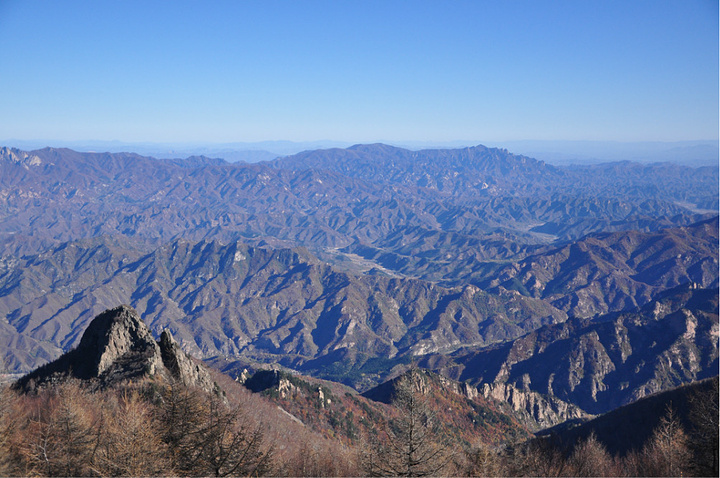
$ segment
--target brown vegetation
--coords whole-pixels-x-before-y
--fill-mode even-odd
[[[676,409],[669,406],[648,440],[638,449],[614,456],[593,433],[570,446],[551,436],[507,445],[490,445],[479,436],[476,446],[464,449],[443,430],[440,411],[417,374],[410,373],[397,382],[388,419],[376,422],[374,432],[363,433],[354,441],[329,438],[293,419],[270,400],[241,388],[228,377],[220,384],[229,394],[222,397],[179,385],[167,386],[152,380],[113,389],[88,391],[79,380],[59,383],[26,395],[8,389],[0,390],[0,476],[357,476],[361,475],[402,476],[449,475],[488,476],[717,476],[718,410],[717,387],[701,388],[690,397],[689,422],[680,418]]]
[[[714,390],[715,398],[713,402],[712,392],[703,396],[697,395],[693,398],[698,407],[706,410],[710,425],[714,417],[715,423],[714,434],[707,422],[693,421],[693,430],[686,431],[678,417],[676,411],[669,407],[650,438],[640,450],[635,450],[623,456],[610,454],[593,433],[569,448],[553,437],[545,437],[502,449],[490,449],[485,446],[480,446],[466,453],[464,464],[464,474],[468,476],[593,476],[597,477],[628,476],[717,476],[718,449],[716,445],[718,437],[717,418],[718,407],[717,390]],[[697,427],[704,427],[708,432],[705,436],[697,432]]]
[[[70,381],[45,388],[34,395],[22,394],[6,389],[0,392],[0,476],[252,476],[269,475],[324,476],[358,475],[352,451],[302,430],[302,426],[277,419],[277,410],[249,395],[226,400],[199,390],[177,385],[162,387],[147,383],[124,388],[90,392],[80,382]]]
[[[411,370],[396,383],[392,403],[398,410],[400,415],[376,435],[372,436],[366,450],[363,454],[363,469],[369,476],[437,476],[449,471],[453,456],[453,450],[441,427],[434,409],[430,404],[428,394],[424,393],[425,384],[421,375],[415,370]]]

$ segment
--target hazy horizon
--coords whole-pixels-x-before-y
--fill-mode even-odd
[[[356,144],[368,144],[381,143],[412,150],[433,149],[453,149],[480,145],[496,148],[506,149],[512,153],[527,156],[556,165],[585,164],[619,161],[652,162],[672,162],[692,166],[717,165],[720,152],[720,140],[660,142],[574,141],[525,140],[498,142],[477,140],[437,142],[377,140],[366,143],[358,143],[328,140],[302,141],[275,140],[252,142],[206,143],[199,142],[171,143],[148,142],[136,143],[131,142],[94,140],[80,141],[38,140],[0,140],[0,145],[27,150],[41,149],[45,147],[68,148],[83,152],[108,152],[113,153],[128,152],[160,158],[172,158],[202,155],[221,158],[231,162],[256,162],[294,154],[311,149],[346,148]]]

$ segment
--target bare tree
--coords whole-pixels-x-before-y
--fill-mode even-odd
[[[569,459],[569,471],[571,475],[576,476],[598,477],[617,476],[618,472],[614,459],[597,439],[593,431],[585,440],[576,445]]]
[[[689,399],[691,430],[689,446],[694,456],[692,463],[692,469],[697,476],[718,476],[720,472],[719,467],[719,453],[720,447],[719,432],[720,428],[719,417],[719,403],[718,380],[716,376],[711,382],[711,387],[696,392],[690,395]]]
[[[272,453],[272,447],[268,447],[264,442],[264,435],[260,426],[254,427],[246,426],[242,410],[238,407],[229,409],[216,398],[212,397],[207,405],[207,425],[203,431],[200,459],[205,466],[214,476],[219,477],[233,475],[250,476],[263,474],[269,469]]]
[[[464,466],[464,475],[469,476],[500,477],[508,475],[501,450],[489,446],[482,443],[481,444],[466,452],[466,462]]]
[[[105,431],[103,439],[95,460],[97,468],[102,475],[115,476],[160,476],[169,473],[171,468],[169,463],[167,445],[162,441],[160,431],[154,418],[149,404],[143,401],[136,390],[122,393],[118,404],[108,410],[109,417],[105,421]],[[111,401],[109,396],[104,396],[105,408],[110,408]]]
[[[668,405],[666,413],[661,419],[659,424],[655,429],[649,441],[643,448],[641,464],[641,474],[645,476],[680,476],[686,473],[690,463],[690,455],[687,436],[682,427],[678,418],[671,405]]]
[[[198,390],[188,388],[179,384],[164,389],[162,407],[160,412],[161,430],[162,441],[168,445],[172,469],[184,475],[196,475],[201,474],[197,445],[202,439],[202,432],[204,424],[203,398]]]
[[[249,426],[240,407],[229,408],[218,398],[193,389],[176,385],[165,394],[165,402],[162,415],[164,424],[163,436],[170,449],[175,469],[182,474],[205,476],[258,475],[266,473],[270,469],[273,450],[271,446],[266,444],[261,426]]]
[[[564,476],[567,472],[567,466],[568,462],[564,453],[561,444],[552,437],[544,437],[519,444],[508,449],[505,458],[505,472],[506,476]]]
[[[34,473],[50,476],[87,476],[94,473],[94,458],[103,433],[102,419],[95,413],[94,404],[77,384],[70,382],[57,386],[49,398],[43,410],[30,420],[27,430],[26,455]]]
[[[17,408],[18,397],[7,387],[0,387],[0,476],[8,476],[15,471],[15,462],[18,458],[13,458],[15,451],[13,440],[14,435],[19,425],[20,417],[19,411]]]
[[[382,436],[374,437],[363,459],[363,466],[368,474],[375,476],[428,476],[441,474],[451,462],[453,455],[451,447],[444,437],[435,413],[430,404],[427,394],[423,393],[424,380],[420,371],[413,369],[395,383],[395,393],[392,403],[400,412],[399,418],[392,420]]]

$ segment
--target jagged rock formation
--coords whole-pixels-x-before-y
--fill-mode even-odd
[[[82,359],[82,368],[77,373],[79,378],[87,379],[96,377],[106,380],[110,378],[130,378],[144,374],[154,375],[162,372],[163,364],[160,349],[147,327],[134,310],[128,306],[120,306],[114,309],[108,310],[98,316],[90,323],[73,354]]]
[[[255,393],[261,393],[277,404],[279,408],[307,426],[328,434],[334,438],[355,440],[364,435],[377,433],[377,429],[398,415],[392,401],[396,383],[405,374],[414,372],[419,393],[430,397],[439,420],[448,426],[448,432],[461,442],[468,443],[482,442],[496,444],[509,440],[525,439],[530,436],[528,428],[511,414],[500,409],[501,405],[492,399],[485,399],[475,387],[453,381],[428,371],[414,369],[363,394],[337,383],[320,380],[281,369],[258,370],[244,381],[244,386]]]
[[[32,166],[39,166],[42,164],[42,160],[37,155],[33,154],[13,148],[3,147],[0,150],[0,162],[5,161],[11,164],[21,165],[26,169]]]
[[[475,384],[509,384],[520,390],[539,392],[573,404],[592,414],[604,413],[648,395],[715,375],[718,370],[718,289],[700,289],[690,284],[668,292],[663,296],[641,308],[588,320],[573,318],[561,324],[548,325],[522,337],[497,346],[471,351],[461,351],[451,357],[439,357],[421,362],[452,377]]]
[[[163,363],[173,377],[184,384],[198,387],[205,390],[215,390],[217,387],[208,373],[204,366],[196,362],[183,352],[168,330],[164,330],[161,335],[159,346]]]
[[[498,401],[491,397],[486,397],[479,393],[477,388],[467,383],[458,382],[424,369],[412,367],[396,377],[362,393],[361,396],[376,402],[392,404],[396,397],[398,384],[405,379],[409,380],[416,392],[425,397],[433,404],[433,409],[437,414],[437,420],[447,426],[450,433],[465,435],[469,432],[488,444],[494,442],[496,437],[503,435],[507,438],[513,435],[517,438],[529,435],[528,430],[538,427],[532,422],[531,427],[517,414],[505,407],[503,402]]]
[[[29,389],[71,377],[92,382],[101,387],[111,386],[127,381],[150,377],[157,377],[170,381],[177,380],[188,386],[194,386],[210,392],[217,388],[207,370],[184,353],[168,331],[163,332],[160,342],[156,342],[148,328],[134,309],[125,304],[100,314],[91,322],[85,331],[77,347],[59,358],[21,378],[16,385],[20,389]]]
[[[513,415],[532,430],[537,430],[551,427],[569,420],[587,419],[591,417],[581,409],[556,397],[542,394],[529,390],[521,390],[507,383],[485,383],[481,385],[480,390],[484,397],[493,399],[501,403],[505,403]]]

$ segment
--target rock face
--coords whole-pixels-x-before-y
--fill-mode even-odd
[[[483,396],[508,404],[513,414],[531,429],[537,430],[551,427],[569,420],[586,419],[591,417],[577,407],[552,396],[545,395],[529,390],[521,390],[509,384],[503,383],[481,384],[481,391]]]
[[[290,375],[286,372],[278,370],[261,370],[257,372],[244,383],[245,387],[255,393],[262,392],[269,389],[274,389],[280,397],[285,398],[297,395],[299,388],[293,382]]]
[[[155,341],[150,331],[137,312],[130,306],[122,305],[99,314],[90,324],[83,335],[77,348],[20,379],[16,386],[21,389],[28,389],[72,377],[77,379],[93,381],[99,386],[104,387],[115,385],[122,382],[150,377],[158,377],[170,381],[177,380],[188,386],[194,386],[211,392],[217,389],[208,371],[184,353],[168,331],[163,332],[159,343]]]
[[[191,359],[190,357],[183,352],[168,330],[164,330],[161,335],[159,346],[162,362],[174,379],[178,380],[186,385],[192,385],[210,391],[214,390],[216,386],[205,368]]]
[[[713,376],[718,372],[718,289],[702,289],[691,284],[673,289],[644,307],[598,317],[591,320],[573,318],[563,323],[546,326],[522,337],[493,347],[461,352],[432,368],[455,379],[466,381],[481,388],[486,385],[485,393],[503,395],[513,406],[526,409],[535,407],[534,403],[523,404],[527,397],[508,392],[514,389],[550,396],[572,404],[593,415],[605,413],[649,395]],[[509,384],[513,389],[502,388]]]
[[[96,317],[90,324],[83,335],[76,352],[86,361],[89,367],[82,378],[105,377],[116,375],[130,377],[143,374],[154,375],[161,372],[163,366],[163,362],[159,345],[153,338],[151,332],[140,318],[135,310],[128,306],[122,305],[116,308],[105,311]]]
[[[0,150],[0,161],[4,161],[10,164],[15,164],[20,165],[27,169],[31,166],[39,166],[42,164],[42,160],[36,155],[32,154],[12,148],[2,147]]]

